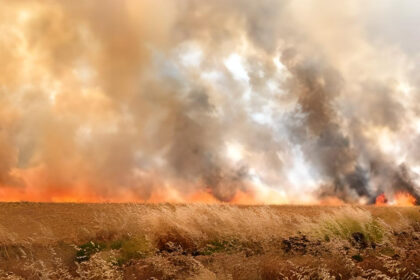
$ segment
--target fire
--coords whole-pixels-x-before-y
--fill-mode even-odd
[[[376,198],[375,205],[380,206],[386,205],[387,204],[387,200],[385,194],[383,193],[379,195]]]
[[[91,203],[112,202],[121,203],[125,202],[144,203],[161,203],[165,202],[176,203],[203,203],[212,204],[223,203],[212,193],[211,188],[194,188],[194,185],[189,185],[185,188],[185,181],[170,183],[160,179],[155,173],[142,175],[159,185],[159,187],[154,187],[150,193],[144,194],[136,192],[134,188],[117,188],[108,192],[101,192],[97,185],[91,185],[89,182],[80,180],[71,184],[60,187],[51,180],[48,180],[48,169],[44,166],[31,168],[26,170],[14,169],[12,175],[20,180],[24,183],[25,187],[18,187],[14,186],[0,185],[0,201],[24,201],[47,202],[77,202],[82,203],[87,202]],[[305,201],[302,196],[291,199],[284,192],[272,189],[262,186],[254,186],[250,183],[246,188],[238,189],[227,203],[239,205],[272,204],[308,204],[331,205],[343,205],[347,203],[335,196],[326,197],[321,200],[312,197],[309,201]],[[398,191],[388,198],[384,193],[380,194],[376,199],[375,205],[380,206],[392,205],[399,206],[412,206],[416,205],[416,198],[408,192]],[[359,205],[367,202],[359,201]],[[189,188],[189,192],[182,191]]]
[[[416,198],[409,193],[407,192],[401,192],[403,191],[395,193],[392,201],[388,201],[388,200],[384,193],[381,194],[377,196],[375,203],[376,206],[394,205],[395,206],[414,206],[416,203]]]
[[[410,194],[406,192],[397,192],[394,197],[395,201],[395,205],[400,206],[414,206],[416,203],[416,199]]]

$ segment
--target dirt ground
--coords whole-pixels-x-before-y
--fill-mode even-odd
[[[21,203],[0,203],[0,279],[420,279],[420,207],[328,206],[249,206],[190,204],[62,204],[21,202]]]

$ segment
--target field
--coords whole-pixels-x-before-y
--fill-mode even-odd
[[[420,279],[420,207],[330,206],[246,206],[191,204],[183,205],[161,204],[59,204],[21,202],[0,204],[0,279]]]

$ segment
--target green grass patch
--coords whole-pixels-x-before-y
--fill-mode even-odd
[[[394,249],[388,246],[385,247],[380,250],[380,253],[390,257],[394,256],[396,252],[395,251]]]
[[[121,249],[124,243],[125,242],[121,239],[117,239],[119,240],[115,240],[111,242],[110,241],[109,247],[112,249],[116,250]]]
[[[359,254],[355,255],[354,254],[351,258],[356,261],[358,262],[362,262],[363,261],[363,257]]]
[[[135,237],[137,238],[126,239],[115,242],[112,244],[116,247],[119,247],[120,252],[120,256],[117,260],[119,265],[125,264],[127,262],[132,259],[144,258],[153,253],[153,247],[149,241],[144,237]]]
[[[363,217],[361,218],[356,215],[330,215],[326,217],[322,217],[318,223],[312,225],[311,229],[311,233],[327,242],[335,238],[346,240],[351,239],[353,233],[359,232],[363,234],[368,242],[382,243],[389,234],[387,227],[379,218],[369,217]]]
[[[77,262],[81,262],[89,260],[91,256],[92,255],[96,253],[105,249],[106,248],[106,244],[101,242],[95,242],[91,241],[86,243],[79,246],[76,253],[76,260]]]
[[[214,240],[205,245],[205,247],[200,250],[199,251],[200,254],[205,255],[211,255],[215,253],[230,251],[231,250],[233,246],[232,246],[231,242],[224,240]]]
[[[200,254],[205,255],[211,255],[216,253],[237,251],[241,249],[242,245],[238,240],[232,239],[230,240],[213,240],[208,243],[202,248],[199,251]]]
[[[106,242],[90,241],[79,246],[76,252],[75,260],[78,262],[88,261],[92,255],[101,251],[106,250],[119,250],[119,255],[117,258],[117,264],[121,265],[127,262],[132,259],[142,258],[147,256],[153,253],[153,247],[149,241],[144,237],[124,237],[124,238],[108,241]]]

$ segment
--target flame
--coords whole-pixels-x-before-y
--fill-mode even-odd
[[[103,203],[107,202],[116,203],[162,203],[166,202],[177,203],[198,203],[215,204],[222,203],[213,196],[209,191],[205,190],[197,191],[185,196],[182,195],[173,189],[166,189],[165,191],[153,192],[147,199],[142,198],[128,190],[112,197],[106,197],[92,191],[87,187],[64,189],[50,188],[47,190],[40,191],[34,188],[24,189],[20,189],[5,187],[0,188],[0,201],[7,202],[22,201],[45,202],[51,202],[60,203],[64,202],[87,203]],[[375,202],[375,206],[398,206],[403,207],[416,205],[416,198],[408,192],[398,192],[393,195],[393,200],[389,200],[384,193],[377,196]],[[233,198],[229,203],[239,205],[272,204],[289,204],[290,201],[277,200],[268,202],[264,199],[259,198],[256,194],[251,192],[237,191]],[[346,203],[338,198],[333,196],[322,199],[314,204],[328,206],[336,206],[345,205]]]
[[[376,197],[375,205],[378,206],[383,206],[387,204],[387,199],[384,193],[381,194]]]
[[[248,204],[246,205],[260,204],[258,200],[256,198],[253,193],[247,192],[245,192],[238,190],[232,200],[231,203],[236,204]]]
[[[223,203],[215,197],[210,188],[204,188],[198,189],[193,186],[189,186],[190,192],[181,192],[186,188],[182,188],[177,184],[185,184],[185,182],[176,182],[173,184],[158,179],[160,178],[154,174],[149,175],[151,180],[159,186],[153,188],[152,192],[144,194],[136,192],[135,188],[119,188],[107,193],[102,192],[96,187],[84,181],[73,182],[71,185],[61,185],[47,180],[48,176],[45,166],[25,170],[13,169],[13,175],[21,180],[25,183],[25,187],[18,187],[14,186],[0,185],[0,201],[8,202],[17,201],[50,202],[105,203],[106,202],[123,203],[127,202],[140,203],[162,203],[166,202],[175,203],[201,203],[212,204]],[[334,196],[326,197],[321,200],[312,197],[309,201],[303,200],[302,196],[289,199],[286,194],[281,191],[268,188],[248,186],[242,190],[238,189],[228,203],[238,205],[272,204],[307,204],[330,205],[343,205],[347,203]],[[376,199],[375,205],[380,206],[392,205],[399,206],[412,206],[416,204],[416,200],[414,196],[407,192],[400,191],[393,194],[389,200],[384,193],[380,194]],[[360,205],[367,202],[359,201]]]
[[[416,203],[416,199],[412,195],[407,192],[399,192],[394,195],[395,203],[395,205],[400,206],[414,206]]]
[[[377,196],[375,203],[376,206],[384,206],[388,205],[401,206],[415,206],[416,204],[416,198],[409,193],[407,192],[400,191],[395,193],[392,201],[388,201],[388,200],[384,193],[381,194]]]

